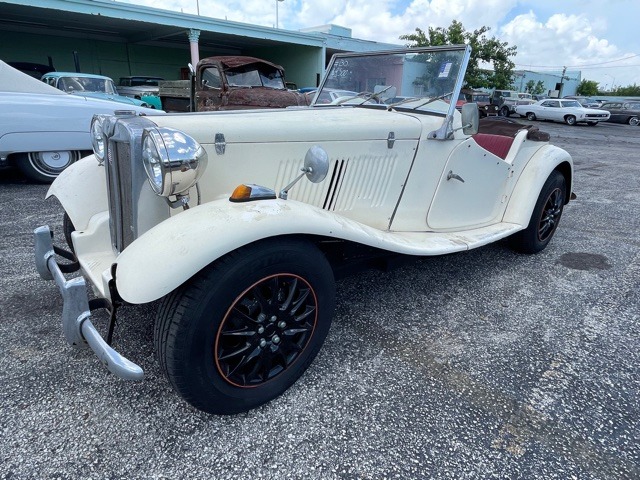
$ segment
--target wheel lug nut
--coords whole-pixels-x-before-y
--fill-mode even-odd
[[[278,324],[278,326],[280,329],[284,329],[286,326],[286,322],[282,321],[281,320]]]
[[[265,339],[261,339],[259,344],[261,348],[264,348],[265,347],[267,343]]]
[[[277,344],[280,342],[280,338],[277,335],[272,338],[273,343]]]
[[[278,318],[274,315],[270,318],[270,322],[275,322],[277,319]]]
[[[264,333],[265,330],[264,327],[260,326],[262,327],[259,327],[258,332],[260,334]]]
[[[266,315],[264,313],[260,313],[257,318],[257,321],[260,323],[264,322],[266,318]]]

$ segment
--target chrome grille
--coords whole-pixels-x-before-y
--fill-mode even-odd
[[[107,119],[102,129],[106,139],[106,159],[105,163],[109,206],[109,221],[112,247],[118,252],[122,252],[140,235],[170,216],[169,208],[164,198],[156,196],[148,185],[148,178],[145,172],[141,156],[142,149],[141,140],[144,128],[156,126],[148,118],[131,116],[123,117],[114,116]],[[140,214],[141,205],[144,205],[144,213]]]
[[[108,141],[107,152],[107,186],[109,198],[109,205],[111,240],[113,246],[119,253],[134,240],[134,229],[131,175],[132,170],[130,146],[129,142],[117,141],[112,139]]]

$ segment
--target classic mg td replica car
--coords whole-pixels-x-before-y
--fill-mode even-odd
[[[476,104],[465,104],[460,112],[445,98],[458,98],[471,50],[466,45],[361,54],[340,54],[333,57],[315,98],[326,89],[354,92],[327,103],[289,109],[192,113],[151,116],[95,116],[91,126],[94,154],[67,168],[52,185],[47,195],[56,197],[64,209],[64,231],[70,251],[53,245],[52,232],[46,225],[35,230],[37,268],[42,278],[55,280],[64,298],[63,331],[70,345],[91,347],[109,370],[123,379],[142,380],[143,370],[110,346],[116,311],[126,305],[160,301],[154,331],[156,357],[172,385],[187,402],[206,412],[225,414],[247,411],[278,396],[294,383],[316,356],[327,334],[334,312],[336,275],[391,255],[427,256],[466,251],[507,237],[516,250],[536,254],[549,244],[572,193],[573,171],[571,156],[526,126],[498,120],[480,130]],[[110,312],[110,324],[98,325],[91,312],[104,308]],[[85,280],[89,282],[96,297],[89,300]]]

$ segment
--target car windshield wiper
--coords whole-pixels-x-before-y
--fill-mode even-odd
[[[412,107],[413,110],[417,109],[438,100],[441,100],[448,96],[453,94],[453,92],[448,92],[448,93],[435,97],[433,97],[422,103],[421,103],[414,107]]]
[[[387,91],[393,87],[393,85],[390,85],[376,93],[372,93],[367,91],[361,92],[353,96],[342,99],[335,103],[335,105],[341,105],[346,102],[359,98],[363,98],[362,102],[353,106],[359,106],[371,100],[379,101],[381,94]]]

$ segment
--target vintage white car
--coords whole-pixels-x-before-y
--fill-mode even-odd
[[[546,99],[529,105],[518,105],[515,109],[517,114],[528,119],[530,121],[537,120],[550,120],[565,123],[572,126],[581,123],[585,123],[591,126],[595,126],[599,122],[609,120],[609,112],[604,110],[587,108],[583,107],[577,100],[569,99]]]
[[[95,154],[72,165],[57,178],[46,196],[57,197],[65,211],[65,234],[74,253],[53,246],[51,230],[45,225],[35,230],[37,268],[44,279],[54,279],[64,297],[63,328],[68,343],[91,347],[110,371],[125,379],[143,379],[143,370],[109,346],[116,312],[123,305],[160,301],[154,330],[156,355],[171,384],[188,403],[209,413],[226,414],[246,411],[277,397],[295,382],[316,356],[330,328],[335,302],[334,278],[347,270],[395,255],[428,256],[467,251],[508,237],[515,250],[534,254],[548,246],[573,191],[573,164],[569,153],[548,143],[548,137],[515,122],[489,121],[480,134],[476,104],[463,105],[461,113],[444,97],[458,98],[470,53],[469,46],[448,46],[363,54],[340,54],[333,57],[320,88],[360,92],[338,104],[274,110],[204,112],[147,117],[96,116],[91,127]],[[101,307],[112,313],[106,336],[92,321],[92,311]],[[88,301],[85,278],[98,298]],[[403,99],[387,105],[386,93]],[[82,275],[67,281],[65,273],[75,271]],[[57,252],[71,261],[59,263]]]
[[[0,166],[15,164],[29,177],[38,182],[49,183],[66,167],[83,156],[91,153],[90,124],[94,114],[127,114],[136,113],[157,114],[159,111],[132,105],[124,105],[105,100],[94,99],[70,95],[25,74],[0,61]]]

